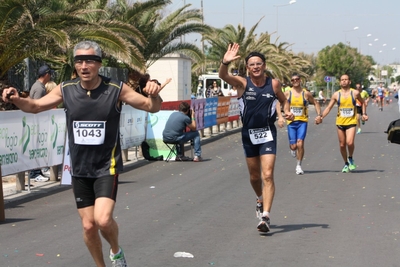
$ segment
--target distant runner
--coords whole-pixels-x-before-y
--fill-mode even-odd
[[[362,120],[367,122],[368,118],[366,112],[366,108],[360,94],[357,90],[350,88],[351,81],[348,75],[345,74],[340,77],[340,83],[341,89],[334,93],[328,105],[322,114],[322,118],[325,118],[336,103],[338,107],[338,111],[336,119],[337,132],[339,141],[340,151],[345,164],[342,170],[343,174],[356,169],[355,163],[353,159],[353,155],[355,148],[354,143],[357,120],[356,115],[357,115],[356,100],[360,101],[362,110]]]

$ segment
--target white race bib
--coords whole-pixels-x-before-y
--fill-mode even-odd
[[[343,117],[353,117],[354,115],[354,109],[352,108],[340,108],[340,116]]]
[[[249,134],[251,142],[255,145],[269,142],[273,140],[272,134],[269,128],[259,128],[257,129],[249,129]]]
[[[73,126],[74,138],[75,144],[84,145],[103,145],[105,138],[105,131],[106,121],[74,121]]]
[[[303,114],[303,108],[301,107],[290,107],[290,109],[294,116],[302,116]]]

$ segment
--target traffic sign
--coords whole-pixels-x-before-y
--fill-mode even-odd
[[[324,79],[325,82],[330,82],[331,81],[331,77],[329,76],[325,76]]]

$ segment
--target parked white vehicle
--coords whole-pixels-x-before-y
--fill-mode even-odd
[[[209,92],[211,87],[212,88],[213,86],[213,82],[216,81],[222,92],[224,96],[228,96],[228,92],[233,87],[220,78],[219,77],[217,73],[207,73],[209,74],[204,74],[200,75],[198,80],[199,82],[196,94],[196,98],[205,98],[209,97]]]

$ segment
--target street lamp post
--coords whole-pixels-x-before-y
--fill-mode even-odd
[[[277,21],[276,25],[277,23],[276,30],[277,34],[278,34],[278,30],[279,18],[279,12],[278,14],[279,7],[291,5],[296,3],[296,0],[291,0],[288,4],[278,5],[274,5],[275,8],[276,6],[277,14]]]
[[[345,35],[345,44],[347,44],[347,35],[346,37],[347,33],[347,32],[351,32],[359,29],[359,27],[358,26],[354,27],[352,30],[348,30],[344,31]]]
[[[367,34],[366,36],[362,37],[358,37],[359,41],[359,48],[358,52],[361,53],[361,39],[370,37],[371,36],[373,35],[371,34]]]

